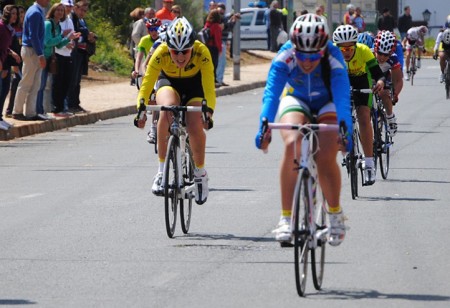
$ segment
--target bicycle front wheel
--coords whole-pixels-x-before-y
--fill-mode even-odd
[[[385,113],[380,112],[380,117],[381,123],[378,134],[379,141],[378,148],[378,154],[379,162],[381,173],[383,179],[387,179],[389,168],[390,154],[390,150],[391,140],[388,131],[388,125]]]
[[[450,97],[450,79],[449,64],[447,60],[446,66],[444,72],[445,89],[446,93],[446,99],[449,99]]]
[[[303,170],[299,176],[295,191],[294,202],[294,213],[293,226],[294,248],[295,270],[296,287],[299,296],[305,296],[305,295],[308,261],[309,243],[309,206],[310,198],[309,194],[311,182],[309,175]]]
[[[352,199],[356,199],[358,196],[358,167],[359,161],[358,157],[359,153],[358,146],[359,138],[356,130],[355,128],[353,135],[353,148],[350,152],[349,158],[350,170],[350,175],[351,191]]]
[[[169,238],[172,238],[174,234],[176,224],[177,212],[177,206],[179,194],[178,176],[177,159],[178,140],[174,136],[170,136],[167,147],[167,151],[164,169],[164,187],[165,209],[165,221],[167,234]]]
[[[413,86],[414,74],[415,76],[416,70],[416,59],[414,55],[411,60],[410,76],[411,86]]]
[[[313,249],[311,249],[311,262],[313,283],[316,290],[320,290],[321,288],[323,279],[325,262],[326,237],[326,233],[321,236],[317,238],[317,246]],[[316,191],[313,190],[313,200],[316,200],[315,209],[315,215],[316,233],[320,232],[326,228],[326,201],[318,183],[316,183]]]
[[[180,199],[180,211],[181,227],[184,234],[188,233],[191,221],[192,208],[192,204],[194,196],[194,193],[188,193]],[[188,142],[186,142],[185,152],[182,159],[184,160],[183,167],[184,171],[183,169],[184,187],[186,188],[194,185],[194,164],[190,147]]]

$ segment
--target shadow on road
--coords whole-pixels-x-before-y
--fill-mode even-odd
[[[308,295],[308,298],[320,297],[320,300],[344,300],[367,299],[372,299],[389,300],[396,299],[413,301],[434,302],[445,302],[450,301],[450,297],[446,296],[426,294],[396,294],[382,293],[375,290],[327,290],[323,289],[320,293],[313,293]]]

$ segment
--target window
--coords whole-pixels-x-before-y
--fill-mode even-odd
[[[250,26],[253,18],[254,12],[246,12],[241,14],[241,26]]]
[[[257,14],[256,21],[255,25],[265,25],[264,12],[266,11],[258,11]]]

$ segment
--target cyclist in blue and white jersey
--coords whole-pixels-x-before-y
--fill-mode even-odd
[[[397,44],[397,40],[395,36],[392,32],[385,30],[378,32],[374,45],[374,52],[380,67],[386,79],[386,84],[390,84],[392,83],[394,91],[393,100],[391,97],[390,92],[387,88],[379,92],[379,95],[383,102],[385,108],[389,126],[388,131],[392,138],[397,133],[397,122],[391,120],[396,117],[393,112],[393,105],[398,101],[398,97],[403,87],[403,75],[401,65],[395,52]]]
[[[255,139],[257,148],[264,150],[268,148],[271,136],[270,130],[263,133],[263,118],[267,118],[269,122],[273,122],[278,112],[278,121],[282,123],[309,123],[313,121],[313,117],[317,116],[317,123],[335,124],[339,123],[347,131],[345,143],[350,150],[351,143],[352,127],[350,97],[349,89],[350,83],[343,57],[338,48],[329,41],[328,28],[325,20],[314,14],[305,14],[297,18],[290,29],[290,40],[283,45],[272,63],[264,92],[262,110],[260,116],[260,128]],[[329,132],[319,132],[319,150],[315,156],[318,169],[319,181],[329,206],[331,235],[330,240],[330,245],[338,245],[344,240],[345,234],[344,216],[340,203],[341,180],[340,171],[336,158],[339,147],[338,141],[338,132]],[[294,145],[296,138],[299,149],[301,139],[295,131],[281,130],[281,134],[284,144],[284,154],[282,158],[280,170],[281,202],[281,215],[279,223],[274,231],[276,240],[280,242],[288,242],[292,240],[291,225],[291,210],[296,180],[298,174],[297,169],[294,165]]]

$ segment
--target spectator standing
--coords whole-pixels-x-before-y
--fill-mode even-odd
[[[172,13],[171,10],[174,3],[174,1],[172,0],[163,0],[163,7],[159,10],[156,12],[155,17],[161,20],[162,24],[169,23],[176,18],[175,14]]]
[[[228,16],[225,15],[226,7],[224,3],[219,3],[217,8],[221,16],[222,34],[222,52],[219,57],[218,62],[216,73],[216,79],[218,83],[222,86],[229,86],[223,81],[226,64],[227,45],[228,37],[230,32],[232,33],[236,20],[236,19],[240,18],[240,13],[232,14]]]
[[[267,50],[269,50],[271,49],[270,26],[270,16],[269,18],[270,9],[267,9],[264,13],[264,21],[266,26],[267,40]],[[294,19],[295,21],[295,18]]]
[[[75,34],[72,29],[61,30],[60,21],[66,19],[65,10],[65,6],[61,3],[55,3],[50,9],[47,14],[45,24],[44,54],[44,55],[48,64],[50,59],[56,48],[60,48],[69,44],[71,40],[78,38],[79,35]],[[37,94],[36,105],[37,117],[43,120],[48,120],[54,118],[46,113],[50,111],[50,101],[49,97],[46,97],[46,101],[44,105],[44,91],[46,89],[49,71],[48,70],[48,66],[42,70],[40,87]]]
[[[17,63],[20,62],[20,56],[11,49],[14,36],[14,30],[12,25],[16,23],[18,14],[17,6],[13,5],[6,5],[3,10],[3,14],[0,23],[0,98],[0,129],[4,130],[8,130],[12,125],[5,121],[4,121],[2,116],[4,103],[10,87],[10,70],[11,62]]]
[[[412,29],[412,21],[411,10],[409,6],[405,6],[404,9],[404,14],[398,18],[398,29],[400,33],[401,38],[402,42],[403,40],[406,36],[407,32],[411,27]]]
[[[88,41],[91,42],[95,42],[96,38],[95,33],[91,32],[88,28],[84,18],[88,10],[88,4],[82,0],[76,3],[70,16],[74,25],[75,32],[80,32],[80,36],[76,39],[74,48],[71,53],[72,65],[72,70],[70,82],[67,99],[68,103],[69,112],[76,113],[83,113],[88,112],[80,106],[80,84],[82,75],[87,75],[88,71],[88,66],[89,56],[86,49]]]
[[[80,36],[80,32],[74,32],[74,26],[72,21],[69,17],[74,6],[73,0],[61,0],[65,10],[64,15],[65,17],[59,23],[62,33],[73,33],[77,36],[71,40],[66,46],[54,48],[58,65],[58,72],[53,76],[52,85],[52,112],[55,117],[67,117],[73,115],[73,114],[65,110],[64,102],[68,92],[72,73],[71,56],[72,50],[76,44],[72,41]]]
[[[217,75],[216,73],[218,62],[219,56],[222,52],[222,33],[221,20],[221,16],[218,10],[214,9],[208,14],[206,22],[204,28],[210,28],[210,38],[205,44],[208,48],[210,52],[214,68],[214,73],[215,79]],[[215,83],[215,87],[217,88],[221,86],[216,78]]]
[[[138,20],[133,24],[133,28],[131,37],[135,47],[136,46],[138,45],[142,37],[148,35],[148,31],[146,26],[146,22],[151,18],[155,18],[155,14],[156,14],[154,9],[150,7],[147,7],[144,11],[144,15]]]
[[[354,16],[353,22],[354,20],[354,26],[357,28],[358,32],[358,33],[362,33],[365,31],[366,25],[364,19],[364,18],[361,13],[361,8],[356,6]]]
[[[282,13],[278,10],[279,6],[279,2],[277,1],[272,1],[270,10],[269,14],[270,24],[270,51],[275,52],[279,51],[278,50],[277,39],[278,35],[282,28]]]
[[[24,20],[24,27],[22,39],[22,47],[21,54],[23,63],[22,74],[22,79],[19,83],[16,96],[14,103],[13,118],[19,120],[38,120],[36,113],[36,100],[37,94],[40,84],[41,71],[46,67],[46,61],[44,55],[44,37],[45,33],[44,22],[45,21],[44,12],[50,0],[37,0],[27,11]]]
[[[355,6],[352,4],[348,4],[346,8],[347,8],[347,12],[344,14],[343,19],[343,24],[345,25],[349,24],[350,25],[354,25],[354,20]]]
[[[379,31],[386,30],[392,32],[394,32],[395,24],[395,20],[391,14],[389,8],[384,8],[382,12],[382,15],[378,20],[377,26]]]
[[[175,16],[175,18],[179,18],[183,16],[181,6],[177,5],[173,5],[171,9],[171,11]]]
[[[145,11],[142,7],[137,7],[129,14],[133,21],[130,23],[129,28],[130,32],[130,36],[127,41],[127,46],[128,46],[131,58],[134,59],[135,57],[135,51],[134,49],[136,45],[133,39],[132,40],[133,29],[136,22],[144,18],[145,17],[144,13]]]
[[[9,102],[6,111],[6,117],[11,119],[14,105],[14,102],[17,90],[18,85],[22,77],[22,58],[18,66],[13,66],[13,70],[14,74],[12,75],[12,79],[9,98]],[[23,23],[25,15],[25,11],[26,11],[24,7],[20,5],[17,6],[18,12],[18,20],[14,26],[15,35],[15,39],[13,39],[13,50],[20,56],[21,53],[22,43]]]

